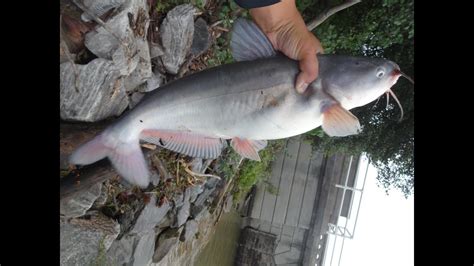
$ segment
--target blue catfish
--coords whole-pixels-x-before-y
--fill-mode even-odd
[[[129,182],[142,187],[149,186],[149,170],[140,146],[140,141],[152,143],[176,152],[199,158],[217,158],[230,139],[230,145],[239,155],[252,160],[260,160],[258,152],[267,145],[267,140],[286,138],[304,133],[320,126],[330,136],[346,136],[360,133],[360,121],[348,110],[368,104],[390,90],[401,74],[398,65],[391,61],[383,59],[334,55],[318,55],[319,73],[318,79],[311,83],[303,94],[299,94],[294,87],[296,77],[299,71],[298,62],[290,59],[276,52],[267,38],[254,23],[243,19],[238,19],[234,24],[231,41],[231,49],[236,62],[208,69],[174,81],[146,95],[142,101],[96,137],[78,148],[70,157],[70,163],[80,165],[87,165],[107,157],[119,174]]]

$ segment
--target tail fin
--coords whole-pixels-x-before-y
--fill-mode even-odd
[[[105,157],[108,157],[114,167],[119,174],[129,182],[144,188],[148,186],[149,182],[149,176],[148,167],[140,147],[138,139],[132,142],[122,142],[118,141],[104,132],[90,141],[84,144],[75,151],[72,154],[69,159],[70,163],[80,165],[85,165],[93,163]]]

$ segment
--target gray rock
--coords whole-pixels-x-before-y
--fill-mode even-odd
[[[92,207],[93,203],[98,199],[101,194],[102,183],[98,183],[82,193],[79,193],[72,198],[66,199],[60,201],[60,213],[64,216],[68,218],[78,217],[83,216],[86,212],[88,210]]]
[[[85,7],[96,16],[100,17],[101,16],[111,9],[116,8],[122,5],[125,1],[126,0],[103,0],[99,1],[93,0],[83,0],[82,2]],[[92,21],[92,17],[86,12],[85,12],[81,15],[81,19],[86,22]],[[79,0],[74,0],[77,1],[81,1]]]
[[[113,61],[120,74],[120,75],[127,76],[131,74],[137,67],[139,62],[140,56],[131,54],[131,50],[123,46],[118,46],[113,53],[112,58]]]
[[[217,178],[213,177],[209,177],[206,182],[205,184],[205,188],[210,189],[212,189],[216,187],[216,185],[221,181]]]
[[[191,188],[190,202],[192,203],[195,202],[195,201],[199,195],[200,194],[204,191],[204,185],[196,185]]]
[[[203,165],[201,169],[201,173],[205,173],[205,172],[207,169],[211,164],[214,160],[215,159],[206,159],[203,164]]]
[[[171,229],[167,230],[160,235],[158,239],[155,251],[153,257],[152,261],[155,263],[160,262],[171,250],[177,246],[182,229],[183,228],[173,228],[175,229]]]
[[[162,60],[167,71],[172,74],[177,74],[189,51],[193,41],[194,27],[193,16],[194,18],[195,8],[190,4],[185,4],[173,8],[167,15],[160,28],[160,34],[164,50],[164,55],[162,56]]]
[[[200,215],[205,209],[206,211],[206,206],[202,204],[200,205],[191,205],[190,214],[190,216],[194,219]]]
[[[119,240],[115,240],[112,244],[107,252],[107,260],[113,265],[120,265],[129,264],[132,260],[132,256],[134,252],[134,248],[136,245],[137,239],[138,237],[134,235],[126,235]]]
[[[201,220],[205,220],[211,215],[208,209],[207,208],[203,208],[203,210],[199,212],[195,217],[194,215],[194,220],[198,222],[198,224]]]
[[[156,236],[154,230],[150,230],[150,231],[143,235],[139,240],[134,252],[133,257],[133,265],[140,266],[144,265],[148,265],[152,261],[152,257],[154,253],[155,249],[155,240]]]
[[[171,250],[177,246],[178,242],[178,238],[176,237],[174,238],[167,239],[162,241],[155,251],[153,257],[153,262],[157,263],[161,261],[170,251]]]
[[[180,227],[185,223],[188,218],[190,214],[190,204],[191,206],[189,199],[190,201],[191,188],[187,188],[184,194],[184,204],[180,207],[178,209],[176,223],[174,226],[175,227]]]
[[[199,195],[194,203],[195,206],[199,206],[204,205],[207,200],[214,191],[216,189],[214,188],[210,189],[204,189],[204,191]]]
[[[168,212],[168,213],[157,226],[155,229],[159,231],[162,231],[169,227],[173,224],[174,216],[172,218],[171,212]]]
[[[203,159],[199,158],[193,158],[191,162],[189,163],[190,165],[190,169],[194,172],[199,173],[203,173],[201,172],[203,165]]]
[[[114,116],[120,115],[128,106],[128,98],[126,95],[122,80],[112,61],[98,58],[85,65],[74,65],[70,62],[66,62],[60,65],[60,114],[62,119],[67,120],[89,122],[93,122]],[[77,78],[75,71],[77,71]]]
[[[160,73],[156,68],[153,72],[153,74],[150,79],[147,80],[146,86],[140,86],[140,88],[138,90],[142,92],[149,92],[154,90],[161,86],[164,82],[164,75]]]
[[[94,202],[92,207],[97,209],[98,208],[102,207],[106,202],[108,197],[108,187],[106,184],[108,183],[103,183],[101,187],[101,191],[99,196]],[[106,182],[108,182],[107,180]]]
[[[230,194],[227,198],[223,208],[223,211],[226,213],[230,212],[232,208],[233,202],[233,196],[231,195]]]
[[[107,33],[100,34],[95,31],[91,31],[85,35],[85,40],[84,45],[90,50],[97,56],[104,59],[112,60],[112,56],[119,46],[119,41],[112,36]]]
[[[154,172],[156,171],[152,172],[150,178],[150,182],[151,182],[153,186],[157,186],[159,183],[160,179],[160,175],[156,172]]]
[[[197,57],[208,49],[210,45],[210,38],[208,29],[207,24],[205,20],[201,18],[199,18],[195,21],[194,26],[194,33],[193,42],[191,48],[191,52],[195,58],[196,57]]]
[[[184,203],[184,193],[175,193],[173,197],[174,207],[177,208],[181,207]]]
[[[191,220],[187,221],[185,226],[183,232],[180,237],[180,241],[184,242],[185,241],[189,240],[193,237],[194,237],[198,230],[198,223],[194,220]]]
[[[123,85],[127,91],[132,91],[139,85],[143,83],[152,76],[151,68],[150,53],[146,36],[148,25],[148,6],[146,0],[132,0],[124,3],[119,13],[114,16],[106,22],[107,27],[113,32],[113,35],[103,27],[99,26],[93,31],[87,33],[85,39],[85,44],[88,49],[100,58],[112,60],[120,74],[126,76],[123,81]],[[138,33],[130,27],[130,20],[129,15],[133,16],[132,22],[135,23],[138,17],[142,18],[145,23],[141,23],[138,27],[143,30]]]
[[[145,202],[142,200],[134,200],[132,201],[127,203],[128,207],[126,211],[120,216],[119,221],[121,228],[121,233],[118,238],[121,238],[132,230],[136,223],[138,218],[139,218],[146,206]]]
[[[130,101],[129,104],[130,109],[134,108],[142,99],[145,95],[145,94],[140,92],[136,92],[132,94],[129,101]]]
[[[149,43],[150,57],[151,59],[155,58],[159,56],[162,56],[164,53],[163,49],[159,44],[150,42]]]
[[[145,0],[132,0],[130,1],[125,1],[122,6],[119,13],[111,18],[105,23],[114,35],[100,25],[96,27],[96,29],[87,33],[85,37],[85,46],[98,57],[108,59],[112,59],[112,55],[119,46],[128,46],[129,54],[131,55],[135,54],[137,50],[144,49],[147,54],[148,59],[149,56],[148,44],[142,45],[136,44],[137,39],[147,39],[142,36],[135,36],[134,32],[130,27],[129,12],[133,15],[135,21],[137,17],[140,9],[145,12],[140,12],[145,16],[144,19],[148,21],[148,7]],[[145,33],[148,25],[145,25]]]
[[[156,206],[156,195],[153,194],[150,198],[150,200],[141,213],[131,231],[131,233],[142,234],[146,233],[151,230],[162,221],[162,220],[170,209],[171,207],[169,202],[165,202],[161,207]]]
[[[138,52],[137,56],[139,57],[138,63],[136,67],[132,73],[128,76],[127,76],[125,80],[124,85],[127,91],[131,91],[135,89],[139,85],[145,82],[152,77],[151,62],[150,56],[148,48],[148,45],[146,41],[142,39],[136,39],[135,42],[138,48]]]
[[[191,207],[191,216],[195,218],[204,210],[206,209],[206,207],[209,203],[208,201],[211,197],[216,188],[215,186],[211,188],[205,188],[203,192],[198,196]]]
[[[120,225],[111,219],[99,213],[91,216],[90,219],[80,219],[74,218],[67,222],[63,220],[60,223],[60,265],[89,265],[95,262],[103,265],[106,258],[106,253],[109,248],[118,235],[120,229]]]

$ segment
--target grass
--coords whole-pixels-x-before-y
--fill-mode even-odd
[[[108,265],[107,262],[105,244],[105,236],[101,238],[99,242],[98,253],[96,258],[92,264],[92,265],[97,266]]]
[[[233,196],[237,201],[247,194],[254,184],[255,186],[258,182],[267,180],[270,175],[271,171],[271,162],[273,162],[276,157],[276,154],[283,149],[286,140],[275,140],[273,141],[269,141],[268,146],[259,153],[261,158],[261,162],[246,160],[244,160],[236,177],[236,186],[234,187]],[[273,190],[274,194],[278,192]]]

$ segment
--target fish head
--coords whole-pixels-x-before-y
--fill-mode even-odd
[[[347,110],[357,107],[365,105],[375,100],[385,93],[389,91],[392,86],[396,83],[401,74],[399,66],[395,63],[389,60],[377,58],[351,57],[342,56],[331,58],[331,62],[328,60],[327,64],[320,64],[328,66],[324,69],[320,69],[320,74],[322,77],[321,84],[324,91],[329,94]],[[326,59],[322,56],[319,61]]]

